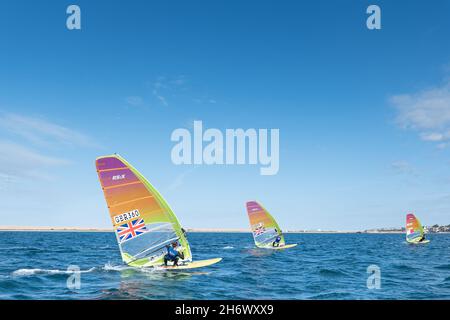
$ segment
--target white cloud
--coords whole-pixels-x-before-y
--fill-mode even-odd
[[[210,98],[209,97],[204,95],[205,96],[195,98],[194,97],[193,102],[200,104],[217,104],[218,102],[217,100]]]
[[[144,102],[143,98],[139,96],[130,96],[125,99],[126,103],[132,106],[142,106]]]
[[[185,181],[186,176],[187,176],[193,172],[195,168],[193,168],[183,172],[175,177],[174,181],[168,186],[167,191],[173,191],[177,189],[183,185]]]
[[[168,106],[169,105],[166,98],[160,94],[159,94],[157,90],[155,90],[157,89],[153,90],[153,94],[164,106]]]
[[[182,86],[186,84],[187,82],[186,76],[182,75],[180,75],[176,77],[175,78],[170,80],[169,83],[174,85],[177,86]]]
[[[186,91],[186,85],[188,81],[187,77],[183,75],[179,75],[174,77],[169,77],[159,76],[156,81],[152,83],[147,83],[152,89],[152,94],[159,102],[161,104],[165,106],[169,106],[169,101],[168,97],[172,98],[182,91]]]
[[[57,149],[60,154],[65,154],[68,146],[87,147],[96,146],[92,139],[86,135],[73,130],[40,118],[26,116],[10,113],[0,113],[0,133],[2,133],[2,138],[0,141],[0,180],[7,181],[27,178],[40,179],[52,179],[51,173],[53,168],[70,164],[71,162],[60,157],[55,157],[46,155],[46,147],[51,146],[53,151]]]
[[[157,100],[158,104],[167,107],[173,105],[176,100],[181,98],[190,99],[190,100],[200,104],[217,104],[218,101],[204,94],[199,97],[193,98],[192,95],[192,88],[189,86],[190,82],[188,77],[184,75],[180,75],[172,77],[161,76],[157,77],[155,81],[151,82],[152,81],[146,82],[146,86],[151,90],[152,97]]]
[[[421,139],[425,141],[440,142],[445,141],[450,139],[450,82],[441,86],[420,91],[416,93],[396,95],[390,98],[390,102],[394,105],[397,110],[397,122],[402,128],[414,130],[418,132]]]
[[[94,142],[87,136],[83,134],[40,118],[30,117],[9,113],[0,114],[0,128],[8,132],[22,137],[34,143],[40,144],[59,143],[71,145],[88,146],[95,146]]]
[[[442,141],[445,139],[445,135],[441,133],[431,132],[433,133],[421,133],[420,136],[423,141],[430,141],[437,142]]]
[[[400,161],[395,161],[391,164],[391,168],[394,172],[398,174],[415,175],[417,174],[416,169],[408,162],[404,160],[398,160]]]
[[[70,163],[70,162],[64,159],[46,156],[32,149],[12,142],[0,140],[0,178],[3,180],[14,178],[47,178],[50,176],[45,171],[52,167],[66,165]]]

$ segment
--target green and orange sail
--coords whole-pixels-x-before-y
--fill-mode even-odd
[[[279,226],[275,220],[266,209],[261,206],[258,202],[254,201],[250,201],[246,203],[247,211],[254,240],[256,246],[261,248],[272,247],[272,244],[279,235],[281,239],[279,243],[280,247],[285,246],[285,240],[281,230]]]
[[[166,246],[174,242],[178,243],[184,256],[183,262],[192,262],[192,256],[189,244],[177,218],[167,203],[155,188],[132,166],[124,159],[118,155],[111,155],[97,158],[96,163],[97,171],[107,204],[110,216],[118,243],[123,261],[129,265],[139,267],[155,266],[163,264],[163,258],[167,251]]]
[[[414,243],[418,242],[422,240],[424,235],[424,230],[419,220],[413,213],[409,213],[406,217],[406,241],[410,243]]]

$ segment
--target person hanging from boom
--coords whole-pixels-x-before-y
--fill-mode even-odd
[[[183,252],[182,252],[177,249],[178,245],[178,244],[176,241],[171,244],[173,245],[169,245],[165,248],[167,248],[167,253],[164,257],[164,265],[167,266],[168,261],[169,261],[173,262],[173,266],[178,266],[178,262],[180,258],[184,260],[184,256]]]
[[[276,231],[278,234],[273,243],[272,244],[273,247],[279,247],[280,245],[281,237],[277,230],[278,229],[275,229],[275,233]],[[281,231],[280,232],[281,234]]]

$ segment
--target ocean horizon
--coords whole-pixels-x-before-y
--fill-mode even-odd
[[[53,227],[45,226],[0,226],[0,232],[109,232],[114,233],[113,228],[91,227],[93,228],[83,227],[65,227],[57,226]],[[315,230],[311,230],[307,229],[303,230],[283,230],[283,233],[300,234],[307,233],[316,234],[359,234],[363,233],[368,234],[404,234],[406,231],[394,230],[390,230],[388,227],[383,229],[355,230],[323,230],[319,229]],[[251,229],[225,228],[190,228],[186,227],[186,231],[193,233],[252,233]],[[433,234],[448,234],[449,232],[433,232]]]

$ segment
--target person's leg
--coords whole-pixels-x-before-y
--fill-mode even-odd
[[[177,256],[174,260],[174,262],[173,266],[178,266],[178,262],[179,258]]]
[[[164,257],[164,265],[167,266],[168,257],[166,254]]]

